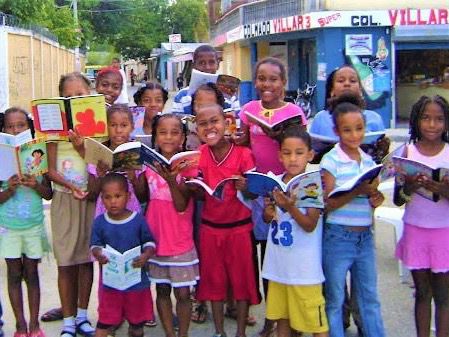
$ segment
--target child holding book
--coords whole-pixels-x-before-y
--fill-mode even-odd
[[[146,218],[156,243],[156,253],[149,261],[149,272],[151,281],[156,284],[157,298],[157,308],[167,337],[175,337],[171,295],[172,287],[176,300],[176,311],[179,324],[178,336],[188,336],[191,309],[190,292],[190,287],[195,286],[199,277],[198,263],[199,261],[193,239],[193,204],[190,195],[181,177],[190,170],[188,168],[180,174],[178,169],[172,170],[157,165],[157,172],[150,169],[146,169],[144,179],[149,192],[149,201],[146,213]],[[164,114],[155,117],[153,125],[153,138],[155,142],[155,148],[168,160],[184,149],[186,137],[186,128],[178,115],[170,114]]]
[[[373,235],[372,231],[373,217],[373,208],[378,207],[384,200],[382,193],[377,190],[378,180],[372,182],[366,181],[347,193],[333,197],[328,198],[326,208],[327,215],[325,225],[323,244],[323,268],[326,280],[325,288],[326,310],[329,323],[331,337],[344,337],[344,331],[342,317],[342,308],[344,300],[346,275],[351,269],[355,293],[362,321],[364,336],[385,336],[384,328],[380,310],[380,304],[377,294],[377,277]],[[320,164],[325,194],[326,196],[335,188],[375,165],[371,157],[364,153],[360,148],[365,132],[365,122],[360,106],[360,96],[348,95],[341,95],[331,102],[335,131],[339,137],[339,141],[332,150],[325,154]]]
[[[397,246],[396,255],[411,271],[416,291],[415,296],[415,320],[418,337],[429,336],[431,317],[431,301],[434,300],[435,310],[436,336],[448,336],[449,330],[449,262],[447,258],[449,251],[449,221],[447,216],[449,207],[449,180],[439,182],[435,181],[421,173],[411,176],[401,176],[400,180],[405,184],[395,184],[394,203],[399,206],[405,204],[404,223],[404,233]],[[410,118],[410,144],[406,147],[405,156],[410,159],[415,160],[436,168],[440,167],[449,168],[449,104],[442,96],[428,97],[423,95],[412,107]],[[427,199],[415,192],[421,188],[438,194],[440,199],[436,202]]]
[[[103,68],[99,71],[97,75],[95,89],[98,94],[102,94],[105,96],[105,100],[107,104],[112,105],[117,100],[120,95],[122,89],[123,83],[123,79],[121,75],[120,70],[111,66]]]
[[[223,200],[218,200],[205,193],[200,229],[199,248],[201,262],[200,267],[201,280],[198,291],[197,298],[201,301],[211,301],[216,336],[225,336],[223,322],[224,312],[224,302],[227,298],[228,288],[232,289],[233,298],[237,304],[237,331],[236,336],[245,336],[246,324],[249,304],[256,304],[260,301],[256,283],[255,267],[253,261],[253,248],[251,234],[252,229],[251,212],[237,197],[237,190],[245,190],[245,181],[242,177],[243,173],[255,167],[251,152],[246,148],[233,144],[225,136],[225,118],[222,107],[215,105],[207,105],[200,108],[196,117],[198,135],[205,144],[200,147],[201,156],[199,166],[204,182],[213,188],[223,179],[233,177],[239,177],[235,183],[229,183],[224,186]],[[244,274],[245,280],[241,281]]]
[[[270,226],[262,274],[264,278],[269,280],[269,285],[266,312],[267,319],[277,322],[277,337],[285,337],[291,335],[290,327],[297,331],[311,333],[315,336],[327,336],[328,328],[322,291],[322,285],[324,277],[321,265],[321,257],[322,219],[319,208],[296,208],[296,196],[285,194],[276,188],[272,193],[273,199],[265,198],[264,220]],[[286,171],[279,176],[285,184],[299,174],[304,173],[308,162],[312,160],[314,155],[311,145],[311,137],[297,126],[286,129],[281,136],[279,157]]]
[[[16,331],[13,337],[45,337],[45,333],[40,329],[38,320],[40,301],[40,293],[38,269],[38,264],[43,254],[49,248],[45,232],[42,198],[48,200],[52,199],[52,189],[47,175],[37,177],[27,174],[20,177],[16,175],[11,176],[7,181],[0,182],[0,223],[2,234],[0,238],[0,255],[5,258],[7,269],[8,291],[11,304],[16,321]],[[32,126],[32,122],[27,113],[19,108],[10,108],[5,111],[3,120],[0,126],[0,130],[8,134],[16,135],[27,130]],[[22,280],[26,283],[28,290],[28,299],[30,315],[30,320],[28,325],[23,311]]]
[[[72,337],[77,333],[87,336],[92,336],[95,332],[87,317],[87,310],[93,278],[93,266],[90,256],[89,245],[95,204],[86,199],[87,195],[87,183],[88,177],[86,165],[80,154],[83,150],[83,141],[77,134],[71,133],[70,142],[47,143],[48,155],[49,177],[53,184],[54,191],[51,206],[51,219],[54,254],[58,265],[58,285],[62,308],[62,315],[64,320],[61,337]],[[90,81],[77,71],[61,77],[59,84],[59,92],[60,96],[68,97],[86,95],[90,95]]]
[[[132,268],[142,268],[140,282],[124,290],[118,290],[101,284],[99,294],[98,322],[95,337],[106,337],[110,329],[120,324],[125,318],[129,324],[129,335],[133,337],[144,337],[143,327],[145,321],[150,319],[152,312],[152,304],[151,299],[148,295],[150,285],[147,275],[143,268],[146,264],[148,259],[154,254],[155,245],[148,230],[148,226],[143,216],[137,212],[127,209],[130,194],[126,177],[118,173],[109,173],[101,180],[101,198],[107,212],[99,216],[94,220],[91,243],[91,251],[96,260],[102,265],[107,264],[109,260],[103,249],[108,245],[120,253],[123,253],[138,246],[142,248],[142,254],[132,262]]]
[[[133,135],[151,135],[152,131],[152,126],[154,117],[159,113],[162,113],[165,105],[168,99],[168,92],[158,83],[151,82],[147,82],[144,86],[140,87],[133,96],[136,105],[145,107],[145,113],[142,127],[135,126],[133,133]]]

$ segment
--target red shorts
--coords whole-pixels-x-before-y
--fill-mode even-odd
[[[230,285],[235,300],[245,300],[252,304],[256,304],[260,303],[260,295],[256,281],[251,226],[243,226],[235,228],[225,229],[215,229],[202,224],[200,228],[199,251],[200,249],[200,280],[197,299],[201,301],[223,301],[227,299],[227,290]]]
[[[145,289],[133,291],[122,291],[111,289],[105,289],[103,288],[100,293],[98,312],[98,323],[105,325],[118,325],[125,319],[131,324],[138,325],[148,320],[151,320],[153,315],[152,300],[150,289]]]

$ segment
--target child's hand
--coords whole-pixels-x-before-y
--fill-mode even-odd
[[[35,176],[33,175],[24,174],[21,180],[21,184],[27,187],[34,189],[37,187],[38,183],[38,182]]]
[[[71,191],[75,199],[82,200],[83,200],[87,197],[88,193],[87,191],[83,191],[77,187],[76,186],[72,186],[71,189]]]
[[[282,130],[276,130],[276,131],[267,127],[263,126],[261,126],[262,129],[264,133],[268,136],[273,139],[276,139],[282,132]]]
[[[101,253],[97,254],[95,256],[96,259],[99,263],[101,265],[107,264],[109,261],[106,255],[105,255]]]
[[[245,191],[247,188],[247,179],[242,176],[234,176],[234,178],[238,178],[239,179],[235,180],[235,188],[240,191]]]
[[[404,192],[406,192],[406,194],[410,195],[416,192],[419,188],[424,187],[424,181],[428,178],[424,175],[419,173],[418,174],[412,175],[400,175],[398,178],[399,180],[404,182]]]
[[[148,258],[148,254],[144,253],[141,254],[141,255],[133,260],[132,266],[135,268],[143,268],[147,262],[149,257]]]
[[[371,183],[370,184],[369,180],[367,180],[363,182],[357,187],[356,187],[355,191],[357,194],[358,195],[367,195],[369,196],[377,190],[378,182],[377,180],[376,180]]]
[[[423,177],[422,181],[421,179],[421,184],[423,187],[431,192],[439,194],[444,194],[447,190],[449,186],[448,182],[444,180],[440,182],[435,181],[426,177]]]
[[[8,180],[8,189],[14,193],[19,185],[20,185],[20,177],[19,179],[18,175],[12,175]]]
[[[378,207],[384,202],[385,198],[383,194],[380,191],[376,190],[376,191],[369,195],[369,202],[371,206],[371,207],[376,208]]]
[[[96,170],[97,176],[101,178],[105,176],[109,170],[109,169],[108,165],[104,163],[104,162],[100,160],[97,165]]]
[[[275,218],[276,214],[275,202],[270,198],[269,197],[265,197],[264,200],[264,219],[271,219]]]
[[[288,211],[290,208],[295,206],[295,204],[296,198],[291,197],[287,195],[277,188],[276,187],[273,191],[273,197],[276,204],[277,205],[282,208]]]
[[[156,169],[158,174],[165,180],[166,180],[168,184],[175,184],[177,183],[176,178],[178,171],[177,169],[173,170],[170,170],[170,168],[163,166],[158,163],[155,163],[154,165]]]
[[[69,130],[68,133],[69,140],[70,140],[72,144],[76,149],[78,148],[82,148],[84,145],[84,137],[80,135],[78,131],[76,129],[74,130]]]

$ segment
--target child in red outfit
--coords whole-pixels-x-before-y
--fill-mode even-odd
[[[254,168],[254,161],[251,153],[248,148],[235,145],[224,137],[225,129],[225,120],[222,107],[215,105],[208,105],[199,109],[196,119],[198,136],[205,144],[200,147],[201,154],[199,168],[203,176],[204,182],[214,188],[222,179],[238,176],[239,178],[234,184],[230,183],[225,185],[223,196],[223,200],[219,200],[205,193],[200,230],[199,250],[200,254],[200,274],[201,280],[197,296],[199,300],[208,300],[212,302],[212,310],[216,332],[216,336],[224,336],[223,317],[223,308],[227,295],[228,285],[232,290],[233,296],[237,303],[237,336],[244,336],[249,304],[258,304],[260,299],[256,284],[255,267],[253,261],[253,248],[251,234],[252,229],[251,212],[237,199],[237,190],[245,191],[245,179],[241,177],[244,172]],[[246,279],[242,281],[242,275],[247,275]]]

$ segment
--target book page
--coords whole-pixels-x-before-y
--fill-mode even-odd
[[[307,208],[307,207],[318,208],[324,208],[324,204],[322,184],[320,171],[312,171],[297,176],[297,178],[293,178],[289,183],[289,189],[290,196],[296,196],[296,207],[298,208],[302,207]]]
[[[30,175],[39,176],[44,174],[48,172],[48,160],[47,149],[46,144],[44,139],[37,139],[30,142],[21,145],[18,150],[18,157],[20,168],[21,174],[26,174]]]
[[[105,100],[103,95],[91,95],[89,96],[84,96],[74,97],[70,99],[70,108],[73,125],[73,129],[76,129],[83,137],[104,137],[108,135],[107,130],[107,120]]]
[[[14,147],[9,145],[0,144],[0,157],[2,161],[2,166],[0,172],[0,181],[6,181],[12,176],[19,173],[18,170],[17,161]]]
[[[106,146],[95,140],[90,138],[85,138],[84,144],[85,148],[85,155],[84,160],[89,164],[97,165],[100,160],[110,168],[112,168],[113,164],[113,152],[108,148]]]
[[[47,104],[40,104],[36,106],[40,129],[42,132],[49,131],[64,131],[64,125],[62,117],[62,112],[59,104],[55,103],[51,103]]]
[[[191,75],[190,83],[189,84],[188,95],[193,95],[198,88],[203,84],[206,84],[210,82],[215,84],[217,81],[218,75],[216,74],[205,73],[197,70],[193,68]]]
[[[102,267],[103,285],[120,290],[125,290],[140,282],[141,282],[141,269],[132,267],[132,260],[140,255],[140,247],[136,247],[133,249],[121,254],[111,247],[107,246],[103,250],[103,254],[108,257],[109,262]]]

